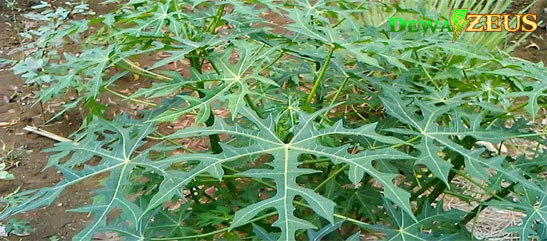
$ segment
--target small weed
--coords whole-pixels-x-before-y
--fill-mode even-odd
[[[24,152],[21,150],[17,148],[13,147],[9,147],[2,141],[1,140],[2,146],[0,150],[0,160],[4,165],[5,163],[5,168],[10,169],[19,165],[20,159],[20,158]]]
[[[59,236],[58,238],[55,234],[54,236],[51,236],[49,237],[49,241],[60,241]]]
[[[0,180],[13,180],[15,179],[14,175],[9,173],[8,170],[19,165],[19,159],[23,153],[22,151],[12,147],[8,147],[2,140],[2,147],[0,150]]]
[[[11,218],[7,223],[5,227],[6,227],[6,231],[8,234],[12,234],[16,236],[22,237],[27,236],[33,231],[33,229],[30,225],[29,221],[23,220],[17,220],[19,219]]]
[[[13,180],[15,179],[14,175],[7,172],[6,168],[6,164],[4,163],[0,163],[0,180]]]

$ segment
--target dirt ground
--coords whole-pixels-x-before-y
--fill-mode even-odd
[[[54,169],[42,170],[48,159],[48,155],[40,151],[53,145],[54,141],[22,130],[26,126],[38,126],[58,135],[66,137],[77,130],[82,120],[82,114],[76,110],[69,112],[64,117],[44,126],[40,105],[33,105],[35,100],[34,94],[37,90],[37,86],[26,86],[19,76],[14,76],[8,69],[0,69],[0,122],[14,123],[0,126],[0,147],[5,144],[1,151],[0,157],[10,151],[21,154],[11,164],[9,171],[17,178],[13,181],[0,181],[0,195],[4,195],[14,192],[18,187],[22,190],[31,189],[53,185],[59,181],[61,177]],[[60,240],[67,240],[86,226],[90,218],[86,214],[67,212],[67,210],[87,204],[90,200],[92,190],[96,189],[99,180],[91,179],[83,183],[68,188],[55,202],[52,206],[17,216],[20,219],[28,220],[35,231],[24,237],[10,237],[9,240],[48,240],[52,237],[56,237]],[[513,55],[534,62],[542,61],[547,65],[547,36],[546,29],[542,28],[534,33]],[[17,56],[7,56],[8,52],[19,45],[15,32],[11,24],[13,20],[10,10],[6,8],[4,1],[0,1],[0,58],[17,58]],[[120,92],[128,91],[141,85],[150,85],[149,80],[122,79],[116,88]],[[46,119],[52,117],[63,101],[55,101],[42,106],[46,112]],[[116,103],[120,100],[105,94],[102,98],[118,105],[118,111],[133,111],[136,106],[129,106],[123,103]],[[99,5],[103,1],[94,0],[89,2],[92,9],[100,13],[113,6]],[[97,237],[97,239],[109,240],[109,237]],[[22,21],[22,16],[17,16],[18,21]],[[519,3],[515,8],[521,7]]]
[[[525,41],[513,54],[513,56],[517,57],[531,61],[535,63],[541,61],[543,61],[546,66],[547,64],[547,0],[539,0],[537,4],[536,4],[530,9],[530,13],[533,13],[537,15],[537,21],[543,21],[542,26],[544,27],[539,27],[538,30],[534,31],[532,35],[528,37]],[[522,0],[520,1],[516,1],[510,9],[522,9],[528,5],[532,1],[528,0]]]

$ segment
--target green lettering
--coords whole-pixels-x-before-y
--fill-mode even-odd
[[[431,22],[433,21],[423,21],[424,20],[420,21],[421,26],[422,25],[424,32],[427,32],[430,28],[433,33],[435,32],[438,25],[439,25],[439,21]]]
[[[419,30],[418,26],[418,21],[414,20],[410,20],[409,22],[408,20],[408,31],[411,32],[418,32]]]
[[[389,19],[390,23],[390,32],[399,32],[405,29],[406,25],[406,23],[403,19],[399,18],[391,18]],[[400,28],[397,30],[396,31],[395,25],[395,21],[398,20],[399,20],[400,24]]]
[[[449,21],[444,21],[444,23],[441,28],[440,32],[446,32],[444,31],[446,28],[447,32],[452,32],[453,32],[453,31],[450,26]]]

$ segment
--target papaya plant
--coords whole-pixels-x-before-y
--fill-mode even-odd
[[[47,168],[57,168],[64,179],[52,187],[24,191],[3,200],[8,206],[0,215],[0,220],[52,204],[65,188],[89,178],[103,178],[91,204],[70,211],[89,213],[93,221],[72,240],[91,240],[96,232],[114,231],[127,240],[240,239],[275,240],[359,240],[367,235],[390,240],[474,240],[469,224],[488,206],[525,213],[522,224],[506,229],[524,240],[547,238],[545,130],[534,125],[544,117],[547,92],[547,70],[544,65],[510,57],[510,52],[501,51],[511,38],[505,36],[486,48],[475,43],[476,38],[469,36],[454,43],[450,32],[420,33],[404,32],[390,33],[384,21],[374,20],[395,10],[419,18],[446,17],[443,8],[460,8],[459,1],[442,1],[437,5],[427,5],[429,1],[403,2],[392,5],[387,1],[322,0],[318,1],[222,0],[165,0],[155,1],[132,0],[118,4],[111,12],[86,20],[74,20],[73,15],[88,13],[87,5],[55,6],[48,2],[38,5],[40,20],[50,21],[26,48],[39,49],[14,65],[13,70],[29,84],[40,84],[38,100],[43,102],[74,93],[78,96],[51,119],[72,108],[82,108],[87,116],[78,131],[67,141],[45,150],[51,153]],[[105,111],[114,107],[101,99],[105,95],[146,106],[136,114],[107,115]],[[528,152],[509,155],[483,148],[478,144],[488,142],[498,146],[515,139],[531,142]],[[139,85],[130,95],[119,92],[118,86],[132,76],[153,81],[150,85]],[[444,208],[443,199],[449,195],[478,208],[468,211]],[[453,184],[455,179],[462,179],[480,188],[480,199]],[[76,41],[81,47],[77,52],[60,54],[65,44]],[[192,118],[192,125],[164,128],[184,118]],[[187,148],[188,141],[206,141],[204,148]],[[505,10],[511,1],[500,1],[492,8]]]

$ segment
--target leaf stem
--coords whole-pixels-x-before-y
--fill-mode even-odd
[[[218,7],[217,12],[214,19],[207,28],[206,31],[209,33],[214,34],[217,27],[224,12],[224,9],[225,5],[223,4]]]
[[[332,46],[322,67],[321,68],[319,73],[312,88],[312,89],[308,95],[305,104],[305,106],[309,106],[319,87],[321,83],[327,68],[329,64],[332,57],[333,53],[336,48],[335,46]]]
[[[430,188],[440,182],[441,182],[441,180],[437,178],[435,178],[430,181],[426,183],[417,191],[411,194],[410,200],[411,202],[415,200],[422,194]]]
[[[349,165],[348,164],[344,164],[343,166],[336,170],[328,177],[324,180],[318,185],[313,189],[316,192],[329,182],[329,181],[333,179],[340,173],[349,167]]]
[[[343,81],[339,88],[338,88],[336,93],[335,94],[335,95],[329,104],[329,106],[332,106],[338,98],[342,91],[342,90],[345,86],[349,78],[349,76],[346,76]]]
[[[479,215],[478,215],[482,210],[482,204],[477,207],[480,208],[476,211],[477,215],[475,215],[473,223],[471,230],[471,236],[472,234],[472,237],[475,232],[476,224],[477,224]]]
[[[139,75],[155,79],[165,81],[172,81],[173,79],[169,77],[159,74],[156,73],[146,69],[142,68],[131,61],[126,59],[122,59],[121,61],[116,63],[115,65],[123,69]],[[125,64],[123,64],[119,62],[123,62]]]
[[[528,104],[529,103],[525,102],[523,103],[518,105],[508,110],[507,112],[499,114],[489,118],[487,118],[482,122],[486,122],[497,119],[522,108]]]
[[[241,172],[237,170],[232,168],[225,165],[223,165],[223,168],[234,173],[235,173],[235,175],[240,177],[243,178],[249,178],[254,181],[258,183],[262,184],[270,188],[276,189],[276,186],[269,183],[260,179],[256,178],[251,178],[247,176],[242,175],[238,175],[237,173]]]
[[[340,214],[334,213],[334,217],[340,218],[346,221],[352,222],[360,227],[365,229],[369,231],[374,231],[374,229],[372,229],[372,225],[355,219],[345,216]],[[311,207],[307,204],[297,201],[293,202],[297,205],[309,208],[311,209]]]
[[[334,104],[335,102],[338,98],[342,91],[342,90],[345,86],[349,78],[349,76],[346,76],[343,81],[339,88],[337,90],[334,97],[332,98],[330,104],[329,102],[329,106],[335,105]],[[324,118],[321,119],[319,124],[321,124],[325,121],[328,112],[325,112],[323,116]]]
[[[217,154],[222,152],[222,149],[219,143],[220,139],[218,134],[213,134],[209,135],[209,140],[211,147],[212,152],[213,154]],[[202,65],[199,59],[199,57],[191,57],[189,58],[191,65],[191,67],[198,71],[200,73],[202,73]],[[203,98],[207,95],[202,91],[205,87],[203,82],[198,82],[197,85],[198,88],[197,91],[200,98]],[[209,109],[209,116],[207,120],[205,122],[206,126],[212,126],[214,123],[214,114],[210,108]],[[196,50],[195,50],[190,53],[199,56]]]
[[[450,195],[467,202],[481,202],[481,200],[471,196],[466,195],[451,191],[446,190],[445,189],[444,194]]]
[[[330,159],[323,158],[325,159],[319,159],[304,161],[300,162],[303,164],[310,164],[319,163],[326,162],[330,162]]]
[[[432,83],[437,90],[437,91],[441,91],[441,89],[433,79],[429,73],[423,65],[420,65],[426,75],[431,83]]]
[[[170,143],[190,153],[194,153],[196,152],[186,146],[184,146],[179,143],[172,140],[173,139],[166,138],[166,136],[161,133],[160,132],[156,130],[154,133],[156,135],[160,137],[154,137],[150,136],[146,137],[152,139],[165,140]]]
[[[156,106],[158,105],[154,103],[141,100],[128,96],[122,94],[113,90],[109,89],[108,87],[104,87],[104,91],[105,90],[110,93],[125,100],[129,100],[134,102],[143,104],[152,106]]]
[[[285,53],[282,49],[281,52],[271,63],[270,63],[266,66],[261,69],[260,72],[261,72],[269,68],[275,64],[284,54]]]
[[[478,187],[484,191],[489,195],[498,199],[501,200],[504,198],[500,197],[486,188],[482,185],[474,180],[470,177],[461,171],[453,168],[452,167],[452,171],[457,174],[459,175],[471,183]]]
[[[300,53],[294,50],[292,50],[288,48],[281,48],[281,49],[284,53],[292,56],[298,58],[302,59],[302,60],[314,63],[316,62],[313,58],[307,55],[300,54]],[[258,43],[267,45],[267,46],[271,47],[275,46],[271,43],[269,43],[263,40],[254,39],[254,38],[250,40],[252,40]]]
[[[261,118],[263,118],[263,116],[258,107],[253,101],[247,93],[244,97],[245,102],[249,105],[252,110]]]

